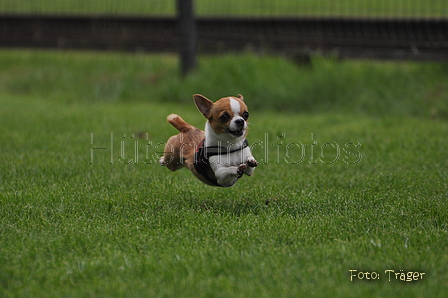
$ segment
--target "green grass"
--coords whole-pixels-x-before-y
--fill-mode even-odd
[[[448,7],[446,1],[440,0],[380,1],[354,0],[304,0],[300,1],[292,0],[279,0],[275,1],[267,0],[248,0],[244,1],[234,0],[223,0],[213,1],[197,0],[193,2],[198,15],[223,15],[278,16],[316,15],[323,16],[348,16],[387,17],[446,17],[448,13]],[[156,1],[133,0],[129,1],[92,1],[82,0],[60,1],[42,1],[4,0],[0,6],[0,11],[8,12],[45,13],[103,13],[169,15],[175,14],[175,1],[160,0]]]
[[[293,112],[321,113],[336,112],[362,113],[376,116],[387,115],[430,117],[444,119],[448,118],[448,67],[446,63],[391,62],[329,59],[314,57],[310,64],[297,65],[294,61],[285,58],[250,54],[201,57],[198,70],[183,80],[179,75],[177,56],[170,55],[149,56],[142,54],[92,54],[83,52],[33,51],[23,51],[18,54],[13,51],[3,51],[0,56],[0,91],[16,95],[26,95],[44,97],[56,102],[163,102],[191,104],[192,94],[201,93],[211,98],[216,98],[239,93],[253,99],[251,109],[274,109]]]
[[[297,297],[308,295],[327,297],[445,297],[448,274],[448,209],[447,160],[448,124],[441,113],[429,115],[430,107],[414,106],[421,94],[432,94],[439,106],[446,102],[446,66],[411,63],[383,63],[335,61],[316,58],[312,65],[297,67],[285,59],[250,55],[201,58],[201,69],[184,81],[178,79],[175,57],[89,53],[25,52],[1,51],[0,56],[0,292],[2,297]],[[250,141],[256,158],[261,162],[253,177],[244,177],[230,190],[204,186],[185,170],[172,173],[155,162],[157,147],[176,131],[164,119],[173,111],[200,128],[205,122],[190,100],[194,88],[211,98],[240,92],[244,95],[251,111]],[[265,103],[272,108],[281,107],[268,100],[289,104],[287,95],[272,97],[277,92],[289,90],[296,81],[297,109],[285,112],[261,108]],[[424,272],[423,280],[411,282],[387,279],[385,270]],[[349,105],[357,103],[353,98],[339,106],[340,92],[347,94],[358,85],[359,100],[372,103],[360,113]],[[320,94],[332,93],[337,98],[300,109],[304,102],[302,79],[310,86],[308,95],[317,100]],[[350,280],[350,269],[380,273],[380,280]],[[135,159],[135,141],[138,145],[138,164],[123,164],[121,157],[122,143],[124,160]],[[331,80],[357,79],[341,88]],[[310,88],[328,83],[333,91]],[[305,144],[305,158],[299,163],[302,152],[296,144]],[[95,150],[91,164],[91,147],[109,147],[105,150]],[[245,79],[239,68],[247,69],[249,78]],[[277,67],[288,70],[287,74],[275,71]],[[374,82],[381,84],[382,94],[374,86]],[[312,141],[317,141],[311,160]],[[341,148],[339,159],[333,146]],[[406,107],[401,113],[395,106]]]

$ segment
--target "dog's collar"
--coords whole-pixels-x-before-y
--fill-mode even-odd
[[[203,139],[200,144],[198,149],[201,153],[200,154],[208,159],[210,156],[219,155],[223,155],[228,154],[242,150],[250,145],[247,140],[247,139],[244,140],[241,146],[235,149],[231,150],[230,151],[228,147],[218,146],[211,146],[205,147],[205,139]]]

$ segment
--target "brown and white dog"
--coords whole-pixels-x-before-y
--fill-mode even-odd
[[[179,134],[170,137],[165,145],[164,156],[160,158],[159,163],[172,171],[185,167],[189,169],[197,178],[208,185],[224,187],[229,187],[235,184],[240,177],[244,174],[251,176],[257,163],[252,154],[246,138],[248,131],[248,122],[249,112],[242,96],[222,98],[214,103],[202,95],[197,94],[193,97],[197,107],[207,120],[205,127],[205,132],[187,123],[179,115],[171,114],[167,117],[167,121],[179,130]]]

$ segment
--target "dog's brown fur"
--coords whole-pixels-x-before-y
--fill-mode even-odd
[[[165,147],[163,161],[163,165],[172,171],[178,170],[184,167],[188,168],[199,180],[209,185],[213,185],[203,176],[196,171],[194,164],[194,155],[200,143],[204,138],[204,131],[201,130],[186,122],[178,115],[174,114],[170,114],[167,118],[167,121],[179,131],[180,133],[169,138]]]

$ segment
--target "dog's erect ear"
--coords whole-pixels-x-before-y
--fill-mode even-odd
[[[237,98],[241,100],[242,101],[244,101],[244,97],[240,94],[238,94]]]
[[[208,119],[209,115],[210,117],[210,112],[213,105],[213,102],[208,99],[204,96],[199,94],[195,94],[193,97],[196,105],[200,112]]]

